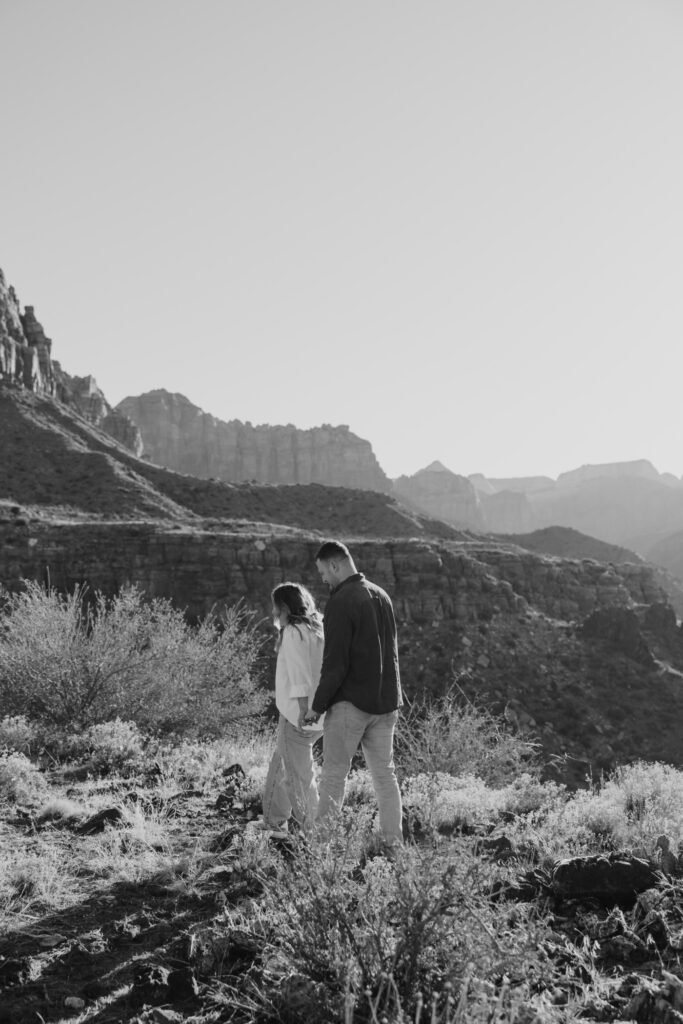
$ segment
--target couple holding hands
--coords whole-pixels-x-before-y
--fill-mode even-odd
[[[391,601],[386,592],[359,573],[346,546],[338,541],[325,542],[314,557],[321,579],[331,592],[322,618],[309,591],[298,583],[285,582],[272,591],[273,615],[278,634],[275,694],[279,715],[276,750],[269,765],[263,797],[263,827],[277,830],[286,827],[291,815],[294,824],[309,832],[315,823],[341,808],[352,759],[360,743],[371,775],[379,811],[379,825],[384,842],[390,849],[402,843],[402,812],[401,797],[393,762],[393,744],[398,708],[402,705],[395,620]],[[323,735],[323,765],[318,789],[314,772],[312,746]]]

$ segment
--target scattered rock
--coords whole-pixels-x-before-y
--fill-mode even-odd
[[[236,928],[218,928],[209,926],[197,930],[190,936],[187,953],[188,959],[195,967],[200,975],[220,976],[225,973],[240,973],[245,970],[257,959],[263,948],[263,941],[252,932]]]
[[[190,966],[183,966],[172,970],[168,976],[168,983],[170,996],[173,1001],[181,1002],[196,997],[199,993],[199,988],[194,972]]]
[[[223,831],[216,837],[212,841],[209,848],[213,852],[223,852],[229,849],[234,843],[236,838],[242,834],[242,830],[239,826],[231,825]]]
[[[476,852],[485,855],[498,862],[508,860],[516,856],[515,850],[511,841],[506,835],[502,835],[495,837],[484,837],[478,840],[476,844]]]
[[[39,944],[42,948],[53,948],[66,942],[67,938],[60,934],[45,934],[40,937]]]
[[[170,971],[166,968],[157,964],[140,964],[134,970],[133,982],[130,997],[133,1002],[139,1004],[149,1003],[158,1004],[167,1001],[169,997],[169,988],[168,981]]]
[[[320,1012],[326,1001],[326,994],[325,987],[300,974],[291,974],[281,980],[277,994],[276,1001],[283,1015],[281,1019],[292,1024],[308,1020],[321,1020]]]
[[[113,824],[119,822],[123,816],[121,809],[117,807],[109,807],[98,812],[77,827],[76,830],[79,834],[86,835],[90,835],[103,832],[108,824]]]
[[[0,958],[0,988],[26,983],[29,977],[29,962],[26,960],[8,959]]]
[[[670,839],[665,835],[660,835],[657,840],[656,845],[656,850],[661,851],[659,855],[659,869],[668,877],[678,875],[680,871],[679,858],[670,850]]]
[[[161,1007],[156,1007],[149,1011],[149,1021],[153,1024],[174,1024],[183,1020],[183,1016],[174,1010]]]
[[[595,639],[601,641],[613,649],[642,664],[650,667],[655,663],[652,654],[640,630],[640,625],[636,613],[629,609],[617,607],[608,607],[595,610],[583,621],[582,634],[586,639]]]
[[[493,884],[490,891],[489,898],[494,902],[505,899],[520,902],[528,902],[542,896],[547,896],[551,894],[551,878],[548,872],[540,868],[536,868],[529,871],[517,879],[515,884],[498,879]]]
[[[657,885],[657,874],[646,860],[636,857],[617,853],[609,856],[594,855],[570,858],[559,861],[555,866],[552,877],[552,887],[555,894],[564,898],[576,899],[593,898],[608,904],[634,902],[637,894]]]
[[[77,1013],[82,1011],[85,1007],[85,1000],[79,997],[69,996],[64,999],[64,1007],[72,1013]]]

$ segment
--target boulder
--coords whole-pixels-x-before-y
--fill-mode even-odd
[[[582,626],[582,633],[585,639],[599,640],[628,657],[644,665],[651,666],[655,663],[646,641],[641,633],[638,618],[634,611],[624,608],[609,607],[597,609],[585,619]]]
[[[552,888],[555,895],[564,898],[580,900],[590,898],[609,904],[634,902],[637,894],[655,886],[658,881],[657,873],[646,860],[629,855],[616,853],[609,856],[595,855],[582,856],[564,859],[556,864],[552,874]]]

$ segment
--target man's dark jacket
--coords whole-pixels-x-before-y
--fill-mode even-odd
[[[385,591],[365,578],[362,573],[354,573],[332,590],[324,612],[324,652],[320,681],[312,702],[312,710],[320,714],[334,703],[347,700],[360,710],[373,714],[385,714],[402,705],[395,620],[391,601]]]

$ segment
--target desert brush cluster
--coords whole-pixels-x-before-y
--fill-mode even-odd
[[[140,1021],[384,1024],[526,1024],[579,1021],[683,1021],[683,880],[679,876],[678,844],[683,840],[683,773],[664,764],[632,763],[573,792],[547,777],[533,736],[519,732],[448,687],[443,697],[404,708],[395,752],[404,804],[405,846],[389,861],[380,850],[371,780],[360,762],[350,776],[343,813],[310,836],[272,837],[254,827],[274,736],[262,659],[268,636],[261,625],[239,607],[191,627],[167,601],[147,601],[129,587],[112,599],[83,589],[65,595],[28,581],[20,594],[3,593],[0,620],[0,1004],[1,1024]]]

